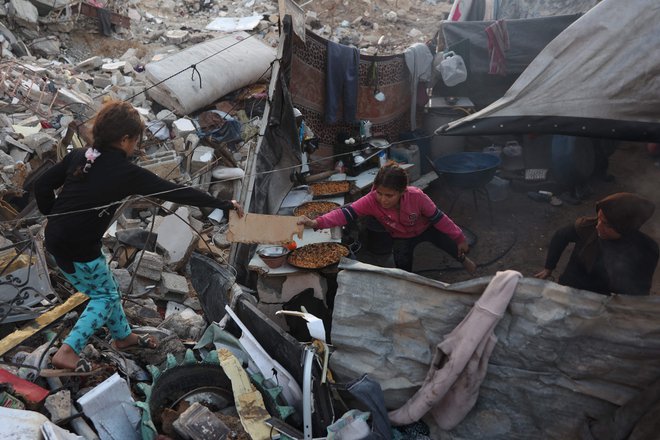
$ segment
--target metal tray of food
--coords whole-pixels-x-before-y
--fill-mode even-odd
[[[320,216],[325,214],[341,206],[337,203],[328,201],[322,201],[312,201],[306,202],[301,204],[293,210],[294,216],[301,216],[303,215],[313,220]]]
[[[338,181],[330,181],[316,182],[309,185],[311,191],[314,198],[329,197],[343,195],[349,192],[351,183],[351,181],[345,180]]]
[[[333,242],[322,242],[305,245],[292,251],[287,258],[287,262],[294,267],[302,269],[321,269],[338,263],[341,258],[350,255],[349,248],[339,243]]]

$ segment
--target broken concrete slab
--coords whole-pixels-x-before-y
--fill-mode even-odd
[[[122,268],[112,269],[112,273],[118,285],[118,290],[121,292],[127,292],[129,288],[131,282],[132,276],[130,272],[126,269]]]
[[[23,142],[27,147],[32,149],[39,157],[48,152],[53,150],[58,144],[58,140],[52,136],[47,133],[41,132],[36,132],[38,133],[31,134],[24,137]]]
[[[168,256],[167,265],[176,271],[178,270],[185,264],[197,241],[198,237],[188,224],[182,220],[188,221],[189,215],[189,210],[185,207],[180,207],[175,214],[166,216],[157,228],[158,238],[157,243],[168,252]]]
[[[28,46],[33,53],[40,56],[47,57],[56,57],[60,55],[61,45],[60,40],[56,37],[52,36],[42,38],[38,39],[32,41]]]
[[[163,257],[155,252],[143,251],[137,254],[129,269],[140,276],[155,281],[159,281],[161,278],[164,265]]]
[[[52,439],[65,440],[82,440],[85,438],[74,434],[54,424],[45,416],[37,412],[0,407],[0,438],[16,440]]]
[[[94,56],[82,61],[75,66],[75,70],[83,72],[99,69],[104,63],[102,56]]]
[[[199,315],[189,308],[185,308],[182,312],[172,314],[163,321],[158,327],[169,330],[175,333],[180,339],[187,340],[197,341],[202,335],[207,326],[203,316]]]
[[[61,390],[56,393],[51,395],[46,398],[44,406],[49,412],[51,421],[57,423],[71,416],[72,409],[71,394],[70,390]]]
[[[175,273],[163,272],[161,276],[161,291],[163,294],[167,293],[174,294],[178,294],[185,298],[189,293],[189,288],[187,279],[184,277]]]
[[[136,406],[127,383],[116,373],[77,400],[86,416],[93,422],[101,440],[140,440],[139,428],[140,413]]]
[[[131,301],[124,304],[124,310],[130,322],[135,323],[141,326],[146,326],[157,327],[162,323],[163,319],[159,312],[156,303],[150,298],[135,298]]]
[[[37,8],[33,4],[26,0],[10,0],[8,9],[8,13],[18,24],[29,27],[37,25],[39,16]]]
[[[160,151],[158,152],[141,158],[139,165],[164,179],[171,180],[175,180],[181,177],[181,172],[180,167],[181,159],[175,151]]]

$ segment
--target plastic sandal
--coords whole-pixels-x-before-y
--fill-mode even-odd
[[[53,377],[76,376],[87,376],[99,373],[103,369],[101,368],[93,369],[92,363],[86,359],[80,358],[77,363],[75,369],[42,369],[39,373],[41,377]]]
[[[138,347],[143,348],[145,348],[154,349],[158,347],[158,341],[156,338],[149,334],[138,335],[137,343]],[[154,346],[151,345],[152,337],[155,342]]]

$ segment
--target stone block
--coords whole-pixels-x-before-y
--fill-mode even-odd
[[[30,153],[21,149],[17,148],[12,148],[9,150],[9,154],[12,158],[15,164],[16,163],[27,163],[29,159],[30,155]]]
[[[191,169],[190,172],[194,173],[207,166],[213,162],[215,151],[213,148],[205,146],[197,146],[194,151],[192,155]]]
[[[106,63],[101,66],[101,70],[106,71],[104,72],[123,71],[128,63],[125,61],[117,61],[119,62],[114,62]]]
[[[160,281],[164,265],[163,257],[156,253],[146,251],[142,251],[137,254],[133,262],[130,267],[137,275],[156,281]]]
[[[182,118],[175,120],[172,124],[174,130],[176,135],[184,138],[190,134],[196,132],[195,126],[191,120],[186,118]]]
[[[140,219],[129,218],[127,217],[123,214],[122,214],[118,217],[117,221],[120,226],[125,229],[131,229],[139,227],[140,223]]]
[[[8,10],[9,15],[13,17],[19,24],[28,25],[37,25],[39,15],[37,8],[30,2],[26,0],[10,0]]]
[[[113,85],[112,78],[113,77],[105,74],[96,74],[95,76],[94,74],[93,84],[95,87],[102,88]]]
[[[70,417],[72,408],[71,395],[70,390],[61,390],[47,397],[44,405],[50,414],[51,421],[56,424],[65,419]]]
[[[58,142],[55,138],[46,133],[39,132],[39,133],[30,134],[23,139],[24,144],[33,150],[34,150],[37,155],[41,156],[41,155],[54,149]]]
[[[196,244],[198,236],[192,230],[182,219],[188,221],[189,215],[189,211],[186,207],[182,207],[176,210],[176,215],[172,215],[166,216],[157,228],[158,238],[157,243],[169,253],[168,266],[176,271],[182,267],[189,257]]]
[[[173,273],[163,272],[161,278],[161,283],[162,291],[165,291],[186,296],[189,294],[189,288],[188,283],[186,278],[180,275]]]
[[[120,268],[118,269],[112,269],[113,275],[118,285],[119,291],[123,293],[128,292],[130,285],[132,277],[131,273],[126,269]]]
[[[95,56],[85,60],[81,62],[76,65],[75,70],[80,71],[84,71],[82,72],[93,70],[100,68],[103,64],[103,59],[99,56]]]
[[[162,151],[147,156],[139,161],[139,165],[144,168],[147,169],[160,177],[169,180],[175,180],[181,177],[180,165],[181,159],[175,151]]]

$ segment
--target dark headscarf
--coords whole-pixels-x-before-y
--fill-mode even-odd
[[[603,214],[611,226],[618,232],[623,235],[636,231],[653,215],[656,206],[650,201],[635,194],[622,192],[613,194],[604,198],[596,203],[596,211],[602,210]]]
[[[613,194],[602,199],[596,203],[596,212],[602,210],[609,224],[618,232],[623,235],[636,231],[652,216],[655,206],[652,202],[635,194],[622,192]],[[579,217],[575,223],[575,229],[584,244],[578,254],[589,272],[592,269],[599,251],[598,238],[596,229],[597,217]]]

